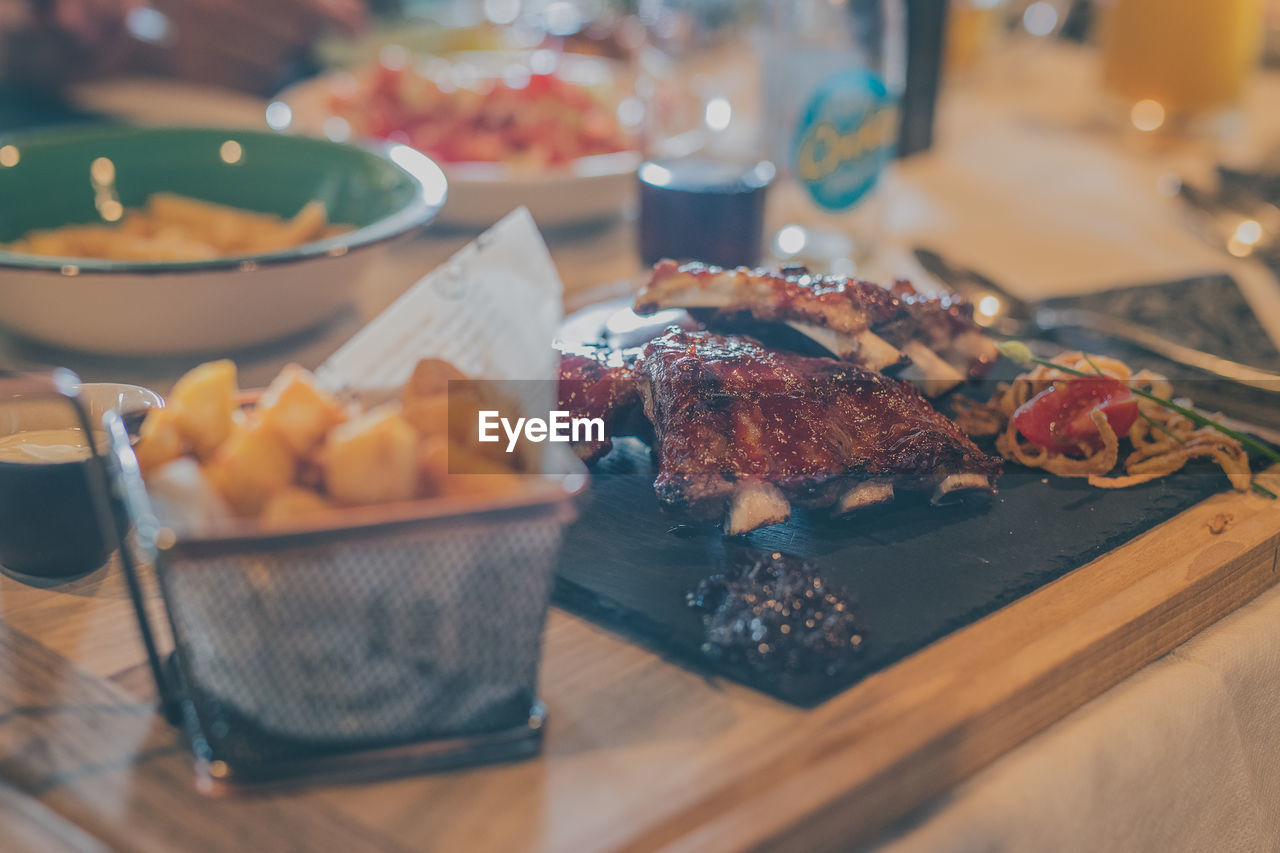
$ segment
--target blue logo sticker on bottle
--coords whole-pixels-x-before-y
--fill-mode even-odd
[[[818,205],[829,210],[844,210],[853,206],[875,186],[881,172],[892,157],[898,131],[898,109],[883,80],[865,69],[850,69],[831,76],[816,89],[798,123],[794,146],[793,169],[797,178]]]

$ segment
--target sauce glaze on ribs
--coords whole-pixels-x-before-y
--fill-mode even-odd
[[[601,348],[562,351],[558,387],[558,409],[571,412],[576,417],[602,418],[605,425],[605,435],[602,442],[590,439],[573,444],[573,450],[585,462],[589,464],[606,455],[612,447],[611,436],[618,434],[616,430],[618,422],[640,403],[633,368],[619,352]]]
[[[932,396],[949,390],[966,379],[981,377],[994,364],[997,354],[994,344],[973,321],[973,307],[960,297],[949,294],[933,297],[919,293],[907,282],[899,281],[891,291],[869,281],[813,275],[798,267],[776,272],[740,268],[728,270],[699,263],[680,264],[667,260],[655,264],[650,281],[637,297],[634,311],[643,315],[670,308],[713,309],[723,318],[746,314],[763,323],[784,323],[813,339],[840,359],[875,370],[896,371]]]
[[[983,453],[909,384],[839,361],[771,351],[749,338],[672,329],[646,346],[635,367],[646,412],[656,430],[659,473],[654,487],[663,503],[706,520],[724,517],[725,533],[733,534],[788,520],[791,502],[844,512],[892,499],[895,488],[934,490],[935,498],[960,488],[993,491],[1001,462]]]

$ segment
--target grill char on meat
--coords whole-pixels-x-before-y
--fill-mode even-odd
[[[776,272],[740,268],[729,270],[697,263],[680,265],[671,260],[655,264],[649,283],[636,298],[635,311],[643,315],[670,308],[715,309],[711,324],[745,315],[764,323],[784,323],[811,338],[840,359],[875,370],[897,372],[933,397],[968,379],[983,376],[997,360],[995,345],[973,321],[972,305],[952,294],[933,297],[918,293],[908,282],[898,281],[892,290],[861,280],[813,275],[798,267]]]
[[[734,534],[788,519],[791,502],[843,512],[892,499],[894,488],[934,490],[935,498],[960,488],[993,491],[1001,461],[983,454],[950,420],[937,412],[911,385],[841,361],[770,351],[752,339],[671,329],[647,345],[636,364],[636,372],[646,413],[655,428],[659,473],[654,487],[663,503],[709,521],[724,516],[725,533]]]

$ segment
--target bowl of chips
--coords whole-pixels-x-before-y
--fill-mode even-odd
[[[0,137],[0,196],[11,201],[0,209],[0,322],[15,332],[43,342],[74,349],[132,355],[230,350],[272,340],[318,325],[348,303],[361,276],[391,242],[419,230],[435,218],[448,194],[445,175],[430,158],[404,145],[352,146],[322,140],[243,130],[91,127]]]

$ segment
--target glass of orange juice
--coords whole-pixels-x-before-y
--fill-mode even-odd
[[[1256,67],[1262,41],[1264,0],[1099,0],[1100,45],[1103,87],[1123,100],[1129,112],[1129,121],[1137,130],[1151,132],[1228,111],[1239,103],[1250,74]]]
[[[1007,13],[1008,0],[950,0],[946,19],[945,52],[945,70],[950,74],[967,72],[976,66],[985,54],[989,52],[1000,38],[1003,30],[1004,17]]]

